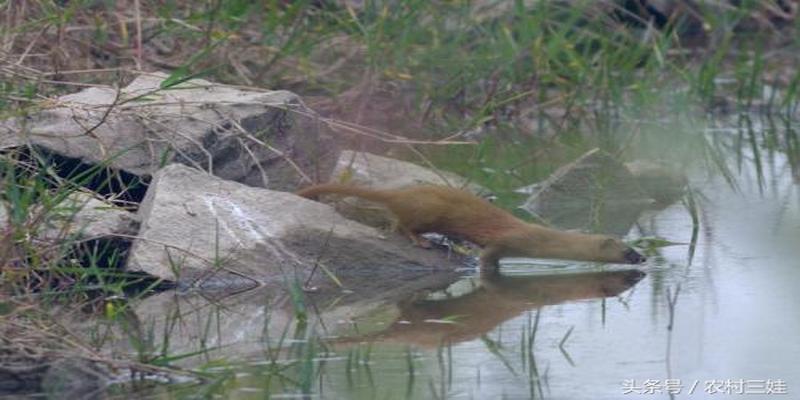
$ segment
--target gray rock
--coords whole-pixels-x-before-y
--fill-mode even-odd
[[[68,237],[83,239],[124,236],[134,236],[138,233],[139,223],[136,214],[96,198],[90,194],[83,192],[75,192],[69,196],[50,212],[40,233],[42,238],[49,239],[56,239]]]
[[[56,354],[38,355],[27,353],[25,347],[5,346],[0,358],[0,395],[3,399],[20,398],[28,398],[32,395],[42,397],[43,394],[48,398],[79,399],[97,398],[105,388],[111,379],[109,370],[100,364],[78,356],[68,356]]]
[[[653,199],[640,188],[637,181],[625,166],[606,153],[598,149],[593,149],[574,161],[558,169],[547,179],[536,187],[535,191],[521,207],[546,222],[561,229],[577,229],[622,235],[626,234],[641,212],[654,203]]]
[[[281,281],[293,276],[321,289],[335,287],[336,283],[327,273],[333,274],[345,288],[384,290],[393,288],[401,281],[413,281],[435,272],[451,273],[461,264],[447,259],[442,253],[416,248],[407,239],[393,234],[386,239],[376,230],[345,219],[328,206],[287,193],[255,188],[217,178],[185,166],[173,164],[156,173],[147,194],[139,209],[142,225],[139,236],[132,247],[127,269],[141,271],[166,280],[189,282],[203,281],[228,274],[264,283]]]
[[[37,357],[33,357],[27,354],[16,354],[4,349],[4,353],[11,353],[0,355],[0,384],[0,397],[5,399],[8,396],[15,395],[22,399],[24,395],[41,392],[42,388],[42,379],[49,369],[49,364]]]
[[[95,87],[61,97],[43,107],[43,111],[24,118],[11,119],[0,122],[0,148],[28,145],[37,145],[51,152],[92,164],[106,162],[110,167],[123,170],[140,176],[153,174],[159,167],[173,161],[207,170],[217,176],[251,185],[286,190],[294,189],[304,177],[325,181],[338,154],[336,144],[325,125],[294,94],[284,91],[247,91],[196,79],[165,89],[159,89],[167,75],[158,73],[140,75],[128,86],[119,90]]]
[[[161,349],[166,339],[172,354],[192,354],[200,352],[209,357],[249,358],[263,353],[265,345],[274,348],[286,344],[285,332],[295,332],[295,339],[314,337],[338,338],[328,343],[335,347],[340,343],[377,340],[400,342],[435,348],[445,339],[453,343],[478,337],[496,329],[497,325],[533,308],[590,298],[615,296],[640,281],[645,274],[637,270],[625,269],[599,272],[554,271],[550,270],[523,276],[474,277],[470,279],[446,280],[444,274],[433,275],[428,279],[417,279],[417,290],[402,281],[396,281],[396,287],[385,291],[358,290],[346,293],[340,291],[304,293],[302,302],[294,299],[283,287],[267,287],[216,297],[205,291],[191,291],[177,295],[173,292],[165,292],[130,302],[130,326],[141,328],[126,329],[125,335],[145,335],[149,332],[171,332],[168,338],[156,335],[151,349]],[[111,348],[121,352],[133,342],[122,335]],[[202,356],[181,361],[179,365],[192,366],[206,362]],[[458,315],[457,323],[447,324],[435,322]],[[298,317],[307,321],[304,331],[299,331]],[[84,324],[82,329],[73,327],[74,332],[88,331],[93,326]],[[456,285],[469,285],[459,293],[453,293]],[[208,329],[208,321],[212,321],[216,329]]]
[[[96,362],[76,357],[67,357],[55,360],[47,371],[42,380],[42,391],[51,398],[74,399],[84,399],[99,398],[111,380],[111,373],[107,368]]]
[[[356,184],[381,189],[394,188],[418,184],[427,184],[448,185],[456,187],[463,187],[476,193],[486,192],[483,188],[456,174],[446,171],[438,171],[409,162],[385,157],[365,152],[358,152],[344,149],[340,154],[333,171],[331,180],[345,181]]]
[[[390,189],[421,184],[429,184],[442,185],[463,188],[478,195],[488,195],[488,190],[456,174],[446,171],[438,171],[409,162],[389,158],[369,153],[344,150],[340,154],[331,176],[331,180],[376,189]],[[390,212],[382,205],[356,198],[336,198],[332,203],[338,212],[346,217],[370,226],[386,228],[391,225],[392,219]]]
[[[190,291],[177,295],[173,292],[164,292],[130,303],[132,313],[142,326],[141,330],[127,330],[112,346],[117,351],[124,351],[132,342],[125,336],[170,331],[169,338],[158,334],[153,339],[153,349],[161,349],[166,339],[171,352],[178,354],[192,354],[200,352],[209,357],[248,358],[263,354],[265,345],[274,348],[287,345],[286,331],[293,333],[295,339],[305,338],[355,336],[378,332],[387,328],[399,315],[398,302],[407,300],[418,292],[420,296],[427,292],[442,289],[459,278],[451,274],[440,273],[405,281],[395,281],[395,286],[387,291],[370,290],[368,284],[353,291],[321,291],[301,294],[302,301],[294,300],[284,287],[267,286],[218,297],[210,296],[208,291]],[[175,361],[180,365],[191,367],[203,364],[207,360],[203,357]],[[72,328],[75,332],[90,332],[91,326],[84,324],[82,328]],[[299,330],[298,318],[307,320],[304,330]],[[213,321],[215,329],[208,329],[208,321]]]
[[[36,239],[48,241],[63,240],[67,238],[81,240],[120,236],[132,236],[137,234],[139,225],[135,214],[106,202],[84,192],[76,192],[69,195],[51,210],[43,210],[41,205],[34,207],[29,218],[42,213],[44,217],[37,227]],[[0,202],[0,229],[4,230],[10,228],[10,222],[8,218],[8,204]]]
[[[683,195],[688,184],[688,179],[686,175],[663,163],[644,160],[636,160],[625,164],[641,188],[661,206],[667,205],[677,200]]]

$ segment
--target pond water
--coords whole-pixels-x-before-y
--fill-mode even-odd
[[[206,347],[224,346],[194,358],[188,365],[202,366],[215,377],[203,384],[187,383],[160,386],[139,392],[143,396],[179,398],[201,395],[233,399],[302,397],[340,399],[452,398],[475,399],[525,399],[800,398],[800,311],[800,187],[786,155],[777,151],[759,155],[759,168],[752,167],[753,153],[743,152],[741,168],[735,170],[737,190],[722,178],[698,170],[691,178],[699,208],[700,227],[694,232],[692,215],[681,201],[641,216],[627,238],[658,236],[680,244],[661,248],[639,269],[645,277],[627,267],[576,263],[506,263],[502,278],[484,282],[471,270],[447,289],[397,303],[377,304],[375,299],[340,304],[336,296],[301,304],[308,316],[306,324],[295,321],[299,301],[267,290],[239,296],[233,303],[171,294],[158,300],[147,299],[139,310],[190,309],[193,316],[182,315],[173,327],[171,346],[187,352],[200,341]],[[177,331],[189,325],[197,327],[189,333]],[[364,309],[373,309],[367,317],[359,313]],[[279,308],[295,310],[280,314]]]

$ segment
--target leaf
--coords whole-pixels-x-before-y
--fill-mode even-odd
[[[166,89],[191,79],[191,75],[188,65],[182,65],[171,73],[166,79],[161,82],[160,87],[162,89]]]

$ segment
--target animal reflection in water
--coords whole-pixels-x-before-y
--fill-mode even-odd
[[[400,317],[387,329],[360,339],[365,341],[372,340],[410,343],[422,346],[435,347],[444,342],[456,343],[477,338],[489,332],[501,323],[517,316],[528,310],[575,300],[615,296],[636,285],[646,274],[636,269],[618,271],[560,274],[556,275],[519,277],[493,276],[480,280],[480,286],[470,293],[457,297],[435,300],[408,301],[400,305]],[[449,318],[454,318],[447,323],[435,322]]]

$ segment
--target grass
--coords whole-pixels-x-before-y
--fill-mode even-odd
[[[537,181],[590,148],[599,147],[623,159],[647,158],[721,174],[735,188],[738,168],[761,170],[770,152],[785,152],[796,176],[800,176],[800,147],[796,124],[800,92],[797,45],[800,21],[779,30],[742,31],[741,25],[762,11],[758,2],[744,2],[740,8],[700,9],[701,33],[710,42],[704,46],[689,46],[691,22],[685,15],[659,30],[622,8],[600,10],[595,3],[542,2],[531,8],[520,1],[478,12],[471,1],[368,1],[359,9],[337,6],[334,2],[213,0],[205,2],[86,1],[55,2],[29,0],[0,3],[0,118],[29,116],[48,106],[48,99],[94,85],[125,85],[139,69],[170,71],[165,88],[197,76],[234,85],[294,90],[314,103],[323,98],[375,113],[387,109],[406,124],[369,126],[381,133],[398,132],[419,142],[447,139],[474,142],[467,146],[393,145],[393,149],[468,177],[502,195],[498,203],[511,209],[518,201],[512,190]],[[83,186],[113,186],[103,166],[68,173],[43,156],[4,151],[0,165],[3,189],[0,198],[9,209],[0,241],[1,290],[0,319],[39,332],[56,323],[43,313],[31,311],[32,304],[88,304],[124,330],[129,301],[155,288],[153,284],[108,268],[125,258],[112,244],[100,242],[80,243],[78,239],[67,235],[45,244],[36,235],[70,195]],[[285,353],[286,342],[268,351],[272,365],[266,381],[276,380],[283,389],[311,395],[325,367],[314,360],[327,351],[307,330],[310,317],[299,282],[289,284],[299,344]],[[145,329],[130,339],[138,350],[132,369],[153,372],[175,367],[181,359],[201,354],[174,354],[168,345],[172,331],[164,330],[158,349],[154,332]],[[531,393],[542,396],[542,385],[532,351],[539,316],[522,345],[531,378]],[[735,136],[713,133],[713,116],[753,113],[761,120],[741,116]],[[208,391],[224,390],[234,377],[223,373],[209,376]],[[409,394],[415,386],[415,355],[410,348],[406,354]],[[686,199],[697,234],[699,200],[691,196]],[[332,117],[359,124],[359,114],[339,110]],[[366,365],[360,353],[350,353],[347,364]],[[432,395],[445,397],[447,387],[431,385]],[[364,138],[364,147],[385,149]],[[347,103],[354,93],[367,101]],[[111,334],[99,334],[97,346]]]
[[[736,35],[736,25],[757,11],[757,3],[725,10],[702,10],[711,46],[705,48],[685,48],[680,39],[681,21],[657,31],[622,9],[601,13],[589,2],[571,8],[557,2],[546,2],[532,9],[517,3],[502,12],[477,13],[469,2],[431,3],[417,0],[400,2],[367,1],[362,9],[299,2],[253,4],[237,1],[217,1],[202,6],[178,3],[156,6],[143,3],[136,12],[123,14],[125,25],[107,23],[117,17],[112,6],[72,2],[63,10],[33,2],[1,34],[18,48],[16,60],[30,68],[22,70],[14,63],[6,89],[7,112],[33,107],[26,99],[60,90],[67,83],[115,83],[136,67],[172,70],[171,84],[196,75],[232,84],[293,89],[303,95],[336,96],[355,89],[369,92],[376,87],[390,85],[413,104],[410,117],[423,121],[424,131],[413,132],[425,140],[474,134],[481,148],[458,151],[474,153],[469,158],[426,155],[459,171],[500,171],[469,174],[501,192],[513,185],[541,177],[551,170],[542,154],[557,145],[573,156],[577,148],[598,146],[627,157],[639,149],[634,142],[667,141],[687,144],[668,153],[680,156],[685,148],[697,149],[698,133],[691,129],[676,140],[657,130],[646,129],[646,121],[660,120],[662,115],[696,117],[721,100],[743,111],[760,105],[774,111],[796,109],[799,74],[790,67],[794,55],[783,58],[789,65],[781,65],[780,52],[761,52],[764,34]],[[72,57],[58,57],[53,67],[26,51],[27,41],[42,52],[82,53],[79,45],[89,40],[105,58],[88,58],[93,65],[66,65]],[[783,96],[770,96],[764,105],[759,98],[767,82],[788,80]],[[172,45],[169,54],[148,59],[143,53]],[[514,138],[518,154],[510,154],[495,143],[507,143]],[[92,27],[57,36],[58,31],[70,27]],[[791,38],[795,28],[787,28],[780,37]],[[43,81],[50,73],[65,80]],[[663,146],[651,146],[664,158]],[[519,168],[519,163],[540,168]],[[552,164],[563,163],[566,154]],[[379,126],[383,130],[404,128]]]

